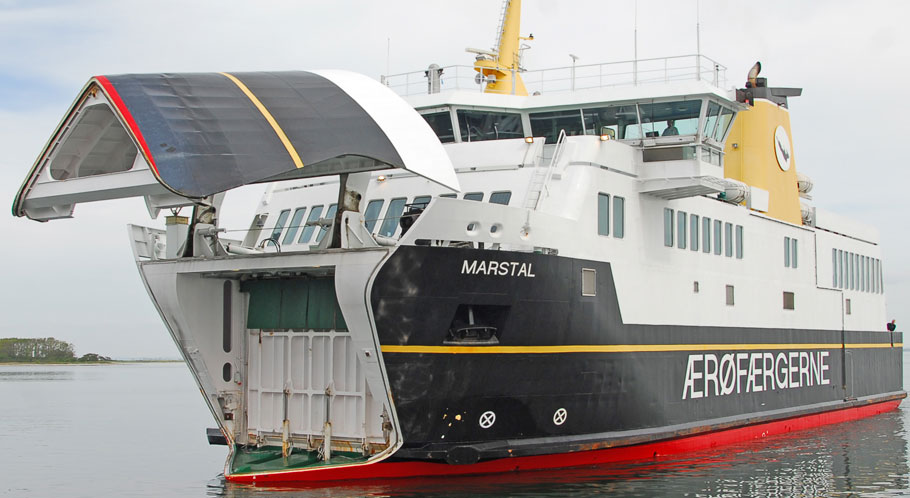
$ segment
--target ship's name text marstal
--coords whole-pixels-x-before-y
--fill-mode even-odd
[[[828,359],[829,351],[790,351],[786,352],[744,352],[719,355],[713,354],[689,354],[682,395],[682,399],[729,395],[735,393],[745,393],[826,385],[830,384]]]
[[[536,276],[532,271],[532,263],[524,263],[503,261],[501,262],[493,261],[463,260],[461,274],[484,275],[515,276],[532,278]]]

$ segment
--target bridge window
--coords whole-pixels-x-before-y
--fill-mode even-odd
[[[701,104],[700,99],[690,101],[679,101],[644,104],[639,105],[643,131],[646,137],[685,135],[695,135],[697,131]]]
[[[479,202],[483,200],[484,194],[483,192],[470,192],[472,193],[468,193],[464,194],[463,199],[466,200],[477,201]]]
[[[547,143],[556,143],[561,130],[565,130],[566,134],[570,136],[579,135],[583,135],[585,130],[581,112],[577,109],[559,111],[536,113],[531,113],[529,117],[530,119],[532,135],[538,137],[544,137]]]
[[[509,191],[502,191],[498,192],[492,192],[489,202],[492,203],[504,205],[508,205],[510,201],[512,193]]]
[[[424,196],[419,196],[415,197],[411,203],[413,205],[417,205],[421,206],[425,208],[428,203],[429,205],[430,199],[431,201],[432,196],[428,195],[422,195]]]
[[[368,232],[372,233],[377,221],[378,221],[381,210],[385,200],[377,199],[369,202],[364,213],[364,224]]]
[[[517,113],[500,113],[483,111],[459,110],[457,112],[462,142],[468,142],[503,139],[524,138],[521,120],[521,115]]]
[[[626,105],[587,109],[582,110],[583,116],[585,133],[589,135],[609,135],[617,139],[633,139],[641,137],[640,129],[638,125],[638,115],[635,105]]]
[[[440,112],[426,114],[422,114],[422,116],[427,122],[442,143],[450,143],[455,141],[451,117],[448,111]]]
[[[714,139],[719,142],[722,142],[726,134],[733,119],[734,114],[733,110],[725,107],[723,107],[714,133]]]

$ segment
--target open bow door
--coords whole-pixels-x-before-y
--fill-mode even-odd
[[[362,75],[340,71],[285,72],[160,74],[96,76],[87,83],[40,155],[18,193],[13,206],[13,214],[41,221],[71,217],[76,203],[137,196],[144,197],[153,216],[158,209],[192,204],[196,200],[247,184],[299,178],[364,172],[399,167],[457,191],[458,183],[451,162],[426,121],[388,88]]]

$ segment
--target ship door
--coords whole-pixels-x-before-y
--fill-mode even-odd
[[[376,401],[370,393],[351,337],[337,301],[333,276],[245,281],[241,289],[249,294],[247,322],[247,428],[248,444],[316,451],[326,460],[326,451],[368,456],[388,447],[388,434],[383,432],[385,414],[380,401]]]

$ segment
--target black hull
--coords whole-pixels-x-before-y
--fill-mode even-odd
[[[399,247],[377,275],[372,288],[371,302],[405,444],[395,457],[470,463],[483,459],[574,451],[627,445],[798,416],[902,397],[902,338],[900,333],[623,324],[610,264],[537,254],[403,246]],[[494,341],[458,343],[448,331],[467,304],[476,306],[480,318],[497,329]],[[582,296],[582,269],[596,270],[596,296]],[[482,413],[495,412],[495,423],[485,428],[478,423]],[[473,261],[496,261],[495,268],[472,266]],[[558,424],[558,409],[566,410],[564,422]],[[707,378],[714,366],[713,382]]]

